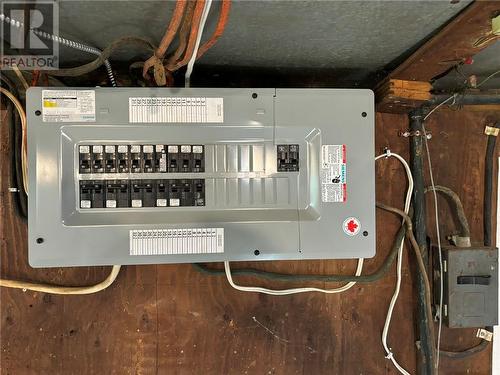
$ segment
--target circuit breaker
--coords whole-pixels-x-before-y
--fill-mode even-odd
[[[375,253],[374,122],[374,98],[371,90],[311,89],[105,88],[30,88],[27,95],[29,199],[29,261],[33,267],[194,262],[287,259],[327,259],[372,257]]]

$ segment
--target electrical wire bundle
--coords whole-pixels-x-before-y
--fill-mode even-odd
[[[155,80],[158,85],[173,85],[172,73],[187,65],[187,69],[185,75],[186,87],[189,87],[191,73],[192,73],[194,62],[206,53],[217,41],[223,33],[228,21],[231,4],[231,0],[222,0],[219,18],[214,32],[208,40],[201,44],[201,39],[205,24],[212,4],[212,0],[177,0],[171,21],[161,41],[159,46],[155,51],[153,56],[144,62],[143,71],[144,78],[148,78],[148,71],[153,67]],[[165,57],[170,46],[178,33],[178,47],[166,59]]]
[[[27,166],[26,162],[27,158],[26,135],[26,116],[22,105],[18,98],[19,96],[18,91],[15,85],[6,75],[2,74],[0,77],[1,84],[0,89],[1,95],[9,100],[6,106],[8,119],[7,123],[11,123],[12,127],[11,131],[12,137],[11,146],[13,151],[12,174],[12,186],[16,187],[11,189],[12,193],[15,193],[15,201],[19,216],[26,220],[27,216],[27,188],[26,184],[27,178]]]

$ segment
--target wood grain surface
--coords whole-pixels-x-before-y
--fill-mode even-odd
[[[390,77],[405,80],[428,81],[467,58],[474,56],[482,50],[495,43],[496,39],[490,38],[492,30],[492,18],[496,17],[500,9],[500,3],[496,1],[488,1],[480,0],[473,2],[446,25],[440,31],[421,46],[390,74]],[[481,43],[478,48],[474,45],[483,38],[489,38],[487,42]]]
[[[385,359],[380,337],[388,305],[395,283],[395,266],[383,280],[370,284],[359,284],[343,294],[329,295],[313,293],[289,296],[271,296],[235,291],[227,283],[225,278],[201,275],[187,265],[125,266],[115,283],[102,293],[86,296],[58,296],[19,290],[0,289],[1,314],[0,365],[1,375],[48,374],[380,374],[396,374],[394,367]],[[470,222],[473,240],[482,241],[482,183],[486,140],[482,130],[489,113],[441,111],[435,114],[427,125],[433,136],[431,146],[436,182],[451,187],[460,195]],[[36,280],[71,285],[94,283],[104,278],[110,268],[31,269],[27,262],[26,224],[16,216],[9,187],[11,159],[9,128],[2,119],[0,151],[1,183],[0,197],[1,275],[5,278]],[[399,362],[413,373],[415,369],[415,303],[413,280],[414,259],[405,253],[401,296],[396,306],[388,340]],[[402,208],[406,184],[404,172],[395,160],[377,162],[377,200]],[[376,148],[378,153],[386,146],[406,156],[409,140],[398,136],[398,132],[407,128],[406,115],[376,114]],[[320,261],[256,263],[252,266],[292,273],[353,273],[356,261],[332,261]],[[379,266],[388,252],[400,219],[384,212],[377,212],[377,256],[366,262],[364,273],[369,273]],[[490,372],[491,354],[489,350],[467,360],[442,360],[441,374],[486,374]],[[459,349],[475,343],[473,330],[444,331],[443,346],[449,349]],[[454,230],[444,199],[441,203],[442,233],[446,234]],[[286,285],[239,276],[236,280],[243,284],[282,288]],[[326,283],[311,283],[318,287]]]

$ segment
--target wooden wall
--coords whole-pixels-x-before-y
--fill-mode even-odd
[[[115,283],[107,290],[91,296],[60,296],[16,290],[0,289],[1,315],[0,361],[1,375],[46,374],[357,374],[395,374],[396,370],[385,357],[380,338],[387,308],[395,283],[395,266],[384,279],[372,284],[359,284],[347,292],[335,295],[307,294],[288,296],[270,296],[236,291],[229,286],[224,278],[201,275],[187,265],[125,266]],[[486,141],[483,130],[488,113],[456,111],[442,111],[433,115],[426,127],[433,133],[431,145],[436,183],[449,186],[460,195],[470,222],[473,239],[482,242],[482,194],[484,156]],[[105,277],[109,268],[33,269],[27,264],[26,224],[15,216],[9,191],[10,157],[9,132],[2,115],[1,138],[0,242],[2,277],[75,285],[95,283]],[[401,296],[395,310],[389,341],[399,362],[414,374],[416,363],[415,354],[413,268],[405,253]],[[403,170],[396,161],[379,161],[377,168],[377,200],[402,208],[406,183]],[[407,128],[407,118],[403,115],[377,114],[376,141],[377,153],[387,146],[407,157],[408,140],[398,136],[398,132]],[[353,273],[355,261],[259,262],[259,267],[287,272],[333,273]],[[365,273],[375,270],[388,252],[400,219],[383,212],[377,212],[377,256],[366,262]],[[491,352],[488,350],[468,360],[442,360],[441,374],[486,374],[490,372]],[[443,347],[452,351],[476,343],[473,330],[444,331]],[[442,234],[450,233],[453,228],[443,199],[441,203]],[[241,276],[238,282],[279,288],[285,286]],[[314,283],[321,288],[325,283]]]

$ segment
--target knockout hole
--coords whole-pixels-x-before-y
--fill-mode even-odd
[[[361,116],[362,114],[362,117],[367,117],[367,112],[362,112]]]
[[[44,239],[40,237],[36,239],[36,243],[41,244],[44,242]]]
[[[255,99],[259,96],[258,95],[257,93],[253,93],[252,96],[253,99]]]
[[[368,236],[368,231],[363,231],[363,236],[366,236],[364,237]]]
[[[257,256],[261,253],[260,252],[259,250],[255,250],[254,252],[255,256]]]
[[[41,111],[40,110],[36,110],[35,113],[36,116],[40,116],[41,115]]]

